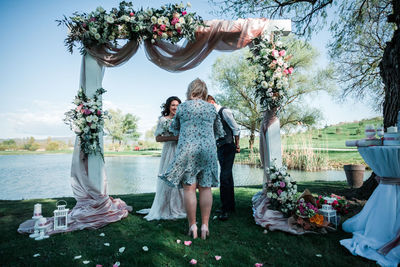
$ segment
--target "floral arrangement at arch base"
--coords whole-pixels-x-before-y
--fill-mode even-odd
[[[274,165],[267,170],[270,179],[266,186],[267,191],[266,195],[270,200],[270,208],[282,212],[287,218],[291,215],[295,207],[296,199],[297,187],[296,183],[290,176],[285,166],[278,168]]]
[[[134,10],[132,2],[121,1],[118,8],[112,8],[109,12],[98,6],[96,10],[89,13],[83,13],[75,12],[72,16],[57,20],[58,25],[65,25],[68,29],[68,35],[64,42],[68,50],[71,54],[76,42],[81,44],[81,53],[85,53],[85,47],[90,47],[98,45],[112,45],[117,46],[117,39],[135,40],[139,42],[148,39],[153,43],[160,39],[176,43],[185,38],[190,41],[194,41],[197,27],[204,26],[203,19],[195,13],[188,12],[187,9],[192,5],[188,2],[186,6],[182,4],[167,4],[158,9],[152,8]]]
[[[107,111],[102,111],[102,103],[100,96],[107,91],[102,88],[97,89],[96,93],[92,99],[87,97],[82,88],[78,92],[78,93],[73,102],[76,107],[65,113],[64,122],[76,133],[79,138],[81,150],[85,155],[100,153],[104,161],[104,157],[100,143],[100,138],[98,134],[102,132],[104,125],[104,119],[110,117]]]
[[[259,100],[262,107],[267,110],[275,110],[279,111],[287,96],[287,90],[289,86],[289,79],[294,70],[289,61],[293,56],[287,54],[287,48],[281,40],[282,33],[275,34],[265,35],[265,34],[253,39],[253,45],[250,49],[252,56],[248,57],[249,62],[253,65],[257,66],[257,77],[255,81],[255,93]]]
[[[310,192],[306,189],[300,197],[297,203],[295,210],[294,215],[297,225],[301,226],[305,230],[309,230],[318,231],[329,226],[329,222],[324,219],[323,215],[317,213],[319,210],[317,205],[315,199]]]

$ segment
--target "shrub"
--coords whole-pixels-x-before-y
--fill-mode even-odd
[[[53,141],[47,144],[45,149],[47,150],[45,151],[56,151],[60,149],[60,144],[57,142]]]

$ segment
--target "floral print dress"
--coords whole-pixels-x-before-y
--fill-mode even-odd
[[[175,156],[165,173],[158,176],[165,181],[171,186],[180,187],[184,184],[190,185],[197,183],[202,187],[214,187],[218,186],[218,169],[217,156],[216,139],[223,137],[225,133],[222,124],[214,106],[202,100],[189,100],[178,106],[177,112],[170,127],[171,132],[175,135],[179,135],[179,139]]]

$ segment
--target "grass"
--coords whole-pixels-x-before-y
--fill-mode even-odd
[[[117,261],[121,262],[121,266],[188,266],[192,257],[198,261],[197,266],[253,266],[257,261],[269,266],[375,266],[374,262],[353,255],[339,244],[339,240],[352,236],[340,230],[323,235],[312,235],[296,236],[281,232],[270,232],[263,234],[264,229],[254,223],[251,207],[251,198],[261,187],[242,187],[235,190],[237,210],[226,223],[211,219],[210,226],[210,237],[206,241],[195,239],[190,247],[175,243],[177,239],[188,240],[186,220],[148,222],[134,212],[121,221],[97,230],[86,230],[54,235],[44,241],[35,241],[16,232],[19,224],[30,217],[34,203],[42,203],[44,215],[51,215],[57,199],[45,199],[13,201],[0,201],[0,262],[0,266],[94,266],[98,264],[110,266]],[[314,193],[339,193],[345,191],[345,184],[341,182],[299,183],[299,192],[307,188]],[[136,210],[149,207],[155,194],[118,195]],[[219,206],[219,191],[214,189],[214,209]],[[66,198],[70,208],[75,204],[75,199]],[[119,247],[127,247],[124,253],[118,253]],[[223,257],[219,262],[214,259],[215,254]],[[90,260],[89,265],[83,265],[82,260]],[[148,253],[142,250],[143,245],[149,248]],[[79,254],[83,256],[78,260],[72,259]],[[35,253],[40,253],[40,257],[34,258]],[[111,243],[109,247],[104,246],[105,242]],[[105,237],[100,237],[99,233],[105,233]],[[322,257],[315,256],[320,253]]]

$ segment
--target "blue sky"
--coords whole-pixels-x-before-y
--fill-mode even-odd
[[[64,46],[63,41],[66,36],[66,28],[57,26],[55,19],[70,15],[75,11],[90,12],[100,5],[108,10],[119,5],[119,1],[113,0],[96,1],[92,0],[71,0],[67,1],[55,0],[40,0],[36,1],[20,0],[2,0],[0,4],[0,34],[2,41],[0,45],[0,57],[2,61],[0,68],[0,138],[17,138],[31,136],[42,138],[49,136],[72,136],[73,134],[62,121],[63,113],[73,106],[71,102],[79,87],[79,76],[81,57],[78,51],[71,55]],[[215,94],[216,89],[212,87],[210,79],[211,67],[220,52],[212,52],[197,68],[181,73],[170,73],[159,68],[147,60],[144,52],[141,48],[127,63],[119,67],[106,69],[103,86],[108,92],[103,96],[105,108],[117,108],[140,117],[139,131],[143,133],[154,125],[160,113],[160,106],[170,95],[176,95],[183,100],[188,83],[196,77],[203,79],[208,83],[211,94]],[[321,94],[316,98],[306,100],[309,104],[322,109],[325,119],[323,124],[330,124],[345,121],[351,121],[381,115],[367,105],[351,100],[343,104],[337,104],[327,94]],[[321,53],[319,63],[322,67],[328,63],[325,46],[330,34],[324,30],[313,37],[312,44],[318,48]],[[206,0],[191,1],[192,5],[191,11],[196,12],[205,19],[216,19],[215,15],[209,14],[212,10]],[[135,7],[158,7],[169,1],[134,1]]]

